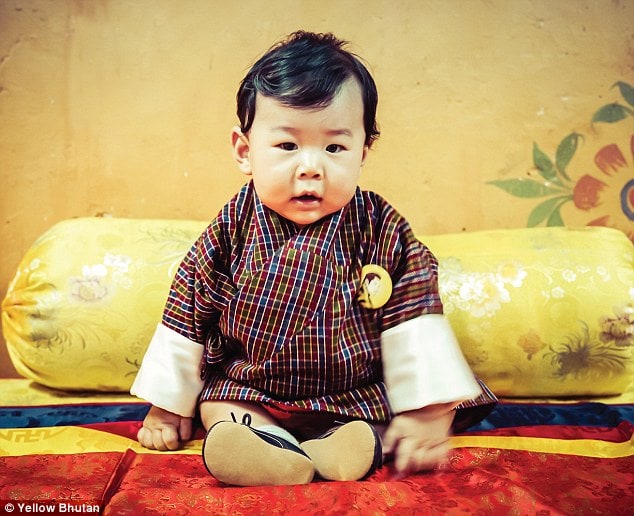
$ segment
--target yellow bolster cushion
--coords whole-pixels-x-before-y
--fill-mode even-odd
[[[2,306],[2,326],[10,357],[18,373],[48,387],[70,390],[128,391],[131,385],[152,335],[160,319],[172,279],[182,258],[206,226],[204,222],[103,218],[80,218],[59,222],[37,240],[23,258]]]
[[[623,233],[609,228],[533,228],[430,236],[421,238],[439,258],[439,286],[447,314],[469,363],[497,394],[505,396],[571,396],[619,394],[627,388],[634,370],[634,249]],[[161,314],[172,278],[183,256],[206,226],[207,222],[100,218],[79,218],[58,223],[36,241],[23,258],[2,306],[2,328],[12,361],[20,374],[48,387],[69,390],[128,391]]]
[[[486,380],[490,388],[500,396],[537,397],[562,396],[597,396],[619,394],[626,390],[634,375],[634,248],[631,241],[618,230],[602,227],[571,229],[557,227],[487,231],[428,237],[422,239],[439,258],[439,283],[445,311],[452,325],[467,359],[476,373]]]

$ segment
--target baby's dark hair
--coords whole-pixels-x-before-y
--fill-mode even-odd
[[[256,112],[256,94],[271,97],[285,105],[296,108],[319,108],[328,106],[345,81],[351,78],[355,78],[361,89],[364,107],[364,126],[366,135],[365,144],[369,146],[380,135],[376,120],[378,97],[376,85],[368,70],[357,56],[343,49],[347,43],[330,33],[320,34],[302,31],[298,31],[291,34],[284,40],[274,46],[255,63],[241,82],[237,95],[237,114],[240,121],[242,132],[246,134],[251,128]]]

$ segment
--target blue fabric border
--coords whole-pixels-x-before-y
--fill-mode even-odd
[[[469,431],[481,431],[500,428],[541,425],[557,425],[615,427],[625,420],[634,423],[634,404],[610,405],[599,403],[554,404],[499,403],[483,421],[469,428]],[[27,428],[80,425],[111,422],[142,421],[149,410],[149,404],[140,403],[115,404],[98,404],[0,408],[0,428]]]
[[[150,404],[129,403],[127,404],[99,404],[22,407],[0,408],[0,428],[30,428],[60,426],[73,426],[97,423],[132,421],[142,421],[149,410]]]
[[[574,426],[606,427],[614,428],[624,421],[634,422],[634,404],[612,405],[593,402],[565,404],[539,404],[499,403],[486,418],[478,424],[470,427],[468,431],[478,431],[523,426],[565,425]]]

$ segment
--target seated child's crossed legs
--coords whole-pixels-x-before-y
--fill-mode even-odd
[[[327,480],[357,480],[370,474],[382,463],[380,437],[372,424],[362,421],[321,412],[291,411],[250,402],[232,401],[204,401],[199,406],[202,423],[208,432],[203,447],[203,459],[208,470],[217,479],[228,484],[244,486],[309,483],[315,475]]]

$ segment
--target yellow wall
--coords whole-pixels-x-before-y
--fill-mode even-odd
[[[266,0],[0,0],[0,298],[24,252],[37,236],[58,220],[80,216],[210,219],[244,181],[230,157],[229,130],[235,122],[234,98],[237,85],[251,62],[277,39],[298,28],[332,32],[353,42],[352,49],[369,61],[380,90],[379,121],[383,132],[363,172],[362,187],[378,190],[409,218],[419,235],[527,225],[528,214],[543,199],[514,197],[489,181],[535,177],[533,142],[553,159],[559,142],[573,131],[583,136],[568,170],[571,189],[583,175],[592,175],[603,183],[583,209],[568,201],[560,212],[566,224],[583,225],[595,220],[628,230],[632,223],[622,212],[619,196],[623,183],[634,176],[630,144],[634,115],[612,124],[589,124],[594,113],[608,102],[626,103],[614,82],[634,83],[634,2],[627,0]],[[609,143],[619,145],[626,163],[612,153],[605,173],[593,162],[596,152]],[[0,353],[0,376],[12,370]]]

